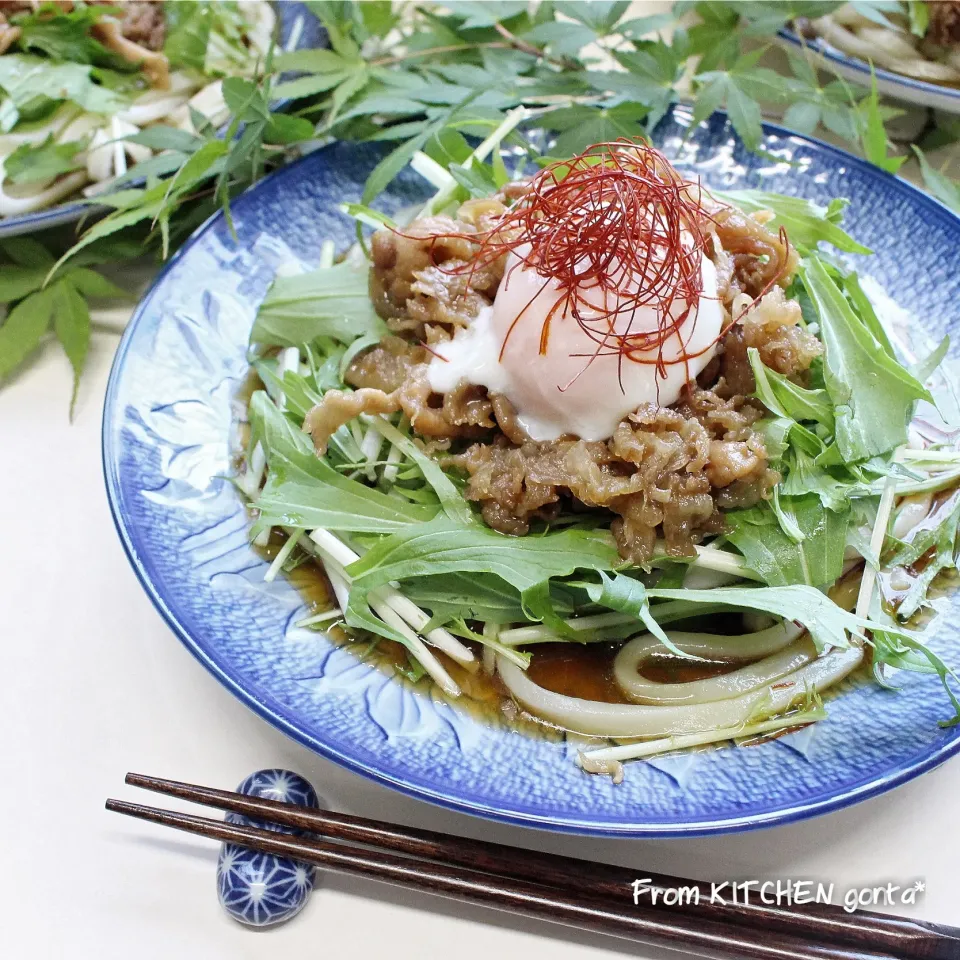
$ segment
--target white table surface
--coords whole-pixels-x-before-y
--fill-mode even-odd
[[[706,840],[628,841],[568,837],[489,823],[406,798],[324,761],[279,733],[236,701],[183,648],[143,593],[117,539],[106,501],[100,463],[100,423],[104,390],[117,337],[98,332],[94,339],[72,426],[67,419],[70,377],[66,360],[52,344],[0,391],[0,587],[2,763],[8,777],[0,793],[0,956],[29,960],[129,960],[212,960],[290,955],[339,958],[387,956],[392,959],[515,957],[588,960],[617,954],[653,958],[673,955],[364,881],[325,875],[305,910],[287,926],[251,932],[229,919],[218,904],[215,887],[216,844],[105,813],[105,797],[144,798],[121,782],[128,769],[230,788],[255,769],[281,765],[305,774],[334,809],[471,836],[709,880],[791,878],[834,882],[839,890],[924,879],[927,889],[907,915],[960,924],[958,797],[960,793],[960,761],[955,760],[908,785],[844,811],[790,826]]]

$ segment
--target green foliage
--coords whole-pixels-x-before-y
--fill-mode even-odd
[[[89,268],[79,266],[57,272],[51,254],[33,238],[18,238],[0,245],[7,262],[0,262],[0,304],[6,304],[8,314],[0,323],[0,383],[14,373],[40,347],[51,327],[71,363],[74,379],[70,410],[72,415],[89,345],[90,333],[90,316],[86,297],[109,298],[125,297],[126,293]]]
[[[783,78],[771,70],[756,66],[764,50],[760,49],[741,55],[727,68],[702,72],[697,75],[698,90],[694,106],[694,121],[700,123],[722,106],[726,109],[733,127],[749,150],[755,151],[760,149],[763,136],[761,102],[779,102],[784,98],[785,88]]]
[[[331,49],[280,53],[256,81],[228,78],[223,89],[232,113],[225,154],[203,142],[215,136],[211,130],[198,143],[171,131],[144,134],[153,149],[171,151],[153,159],[152,175],[165,177],[196,155],[200,156],[169,192],[144,192],[115,214],[97,236],[149,222],[151,236],[165,251],[217,204],[229,208],[230,197],[296,152],[297,145],[313,136],[394,141],[395,146],[374,170],[364,191],[363,204],[370,204],[419,151],[447,130],[484,135],[499,124],[507,111],[523,104],[533,113],[527,124],[556,134],[552,155],[569,155],[597,141],[648,134],[684,88],[684,74],[693,55],[701,57],[692,88],[696,120],[725,105],[737,131],[751,149],[761,148],[761,104],[786,108],[786,121],[809,133],[821,125],[857,144],[876,162],[892,170],[902,159],[887,156],[883,123],[888,115],[871,94],[837,80],[822,87],[817,73],[803,56],[790,53],[791,76],[781,76],[758,64],[763,50],[748,50],[745,45],[773,34],[790,16],[815,16],[837,4],[797,3],[702,3],[678,7],[677,14],[693,8],[698,21],[687,30],[662,16],[625,21],[626,3],[540,4],[532,11],[519,2],[458,3],[441,8],[419,3],[400,20],[397,6],[386,3],[315,2],[309,5],[330,33]],[[230,4],[168,4],[167,54],[176,63],[200,67],[210,34]],[[580,58],[589,44],[604,46],[619,68]],[[785,209],[782,221],[801,244],[804,212]],[[269,110],[272,98],[293,101],[298,115],[285,118]],[[672,42],[643,36],[646,31],[673,26]],[[828,220],[819,220],[820,238],[834,242]]]
[[[794,16],[817,17],[839,5],[832,2],[677,3],[673,14],[628,19],[624,2],[548,3],[495,2],[412,5],[401,18],[399,5],[381,1],[310,2],[329,33],[331,49],[295,51],[268,57],[253,77],[227,77],[222,88],[231,116],[225,131],[216,131],[197,114],[194,133],[158,125],[131,136],[157,153],[116,180],[118,192],[103,199],[114,211],[88,228],[70,255],[110,246],[114,251],[156,249],[165,257],[218,207],[229,211],[231,198],[318,138],[385,141],[392,145],[367,182],[362,203],[369,206],[418,152],[456,135],[486,136],[518,105],[530,111],[523,129],[542,129],[552,136],[551,156],[571,155],[598,141],[646,136],[674,102],[691,99],[696,121],[725,106],[738,133],[750,149],[762,150],[762,110],[768,106],[784,111],[785,124],[807,134],[826,128],[886,170],[896,171],[904,157],[891,155],[884,125],[894,112],[879,102],[878,94],[820,74],[803,52],[788,51],[788,71],[781,76],[763,66],[763,44]],[[0,57],[0,129],[7,130],[22,120],[47,117],[59,101],[109,115],[127,104],[130,83],[111,70],[127,69],[89,35],[89,26],[110,8],[80,7],[15,15],[24,32],[19,51]],[[208,70],[211,50],[241,50],[244,26],[235,3],[165,3],[165,52],[175,68]],[[824,215],[796,197],[765,198],[803,254],[823,240],[846,252],[866,252],[839,228],[840,200]],[[15,183],[34,182],[69,171],[75,163],[73,146],[49,142],[19,148],[7,161],[7,177]],[[917,151],[927,186],[942,201],[960,210],[958,185]],[[451,166],[464,158],[440,158],[466,194],[486,190],[487,168]],[[921,31],[925,5],[910,3],[912,28]],[[878,23],[889,11],[881,4],[861,4]],[[749,211],[758,200],[742,190],[734,201]],[[273,108],[277,100],[289,103],[286,114]],[[668,27],[670,40],[650,35]]]
[[[81,376],[84,368],[89,347],[91,321],[88,305],[82,294],[68,275],[51,285],[49,292],[52,297],[53,305],[54,329],[57,337],[73,369],[73,390],[71,395],[70,414],[72,418]]]
[[[906,160],[908,156],[891,156],[888,152],[889,143],[884,125],[884,119],[881,113],[875,75],[871,64],[871,91],[864,103],[865,109],[864,129],[862,139],[865,156],[870,162],[891,173],[896,173]]]
[[[943,172],[933,167],[929,162],[921,149],[914,145],[913,149],[920,163],[925,187],[939,200],[955,211],[960,213],[960,182],[951,179]]]

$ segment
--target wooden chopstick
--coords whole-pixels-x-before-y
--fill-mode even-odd
[[[539,884],[462,867],[394,855],[352,845],[305,838],[109,799],[105,808],[136,818],[170,826],[190,833],[316,864],[320,867],[503,910],[572,927],[719,960],[896,960],[894,954],[831,946],[769,931],[760,939],[753,930],[740,931],[731,925],[685,916],[668,917],[654,910],[627,912]]]
[[[906,960],[960,960],[960,930],[877,913],[860,912],[850,915],[838,907],[820,904],[790,909],[773,905],[711,902],[709,885],[700,882],[437,833],[308,808],[221,790],[131,773],[125,778],[128,784],[213,807],[236,811],[342,841],[356,842],[469,869],[511,877],[575,894],[579,900],[589,899],[607,905],[632,905],[632,882],[640,876],[658,888],[698,887],[701,891],[700,904],[657,905],[654,909],[670,916],[686,916],[760,930],[887,953]],[[649,900],[638,905],[649,908]]]

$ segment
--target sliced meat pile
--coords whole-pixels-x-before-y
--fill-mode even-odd
[[[445,395],[432,392],[427,379],[431,345],[448,339],[494,299],[503,274],[503,262],[470,273],[468,267],[479,245],[469,238],[494,226],[511,198],[506,193],[493,199],[468,201],[455,218],[436,216],[416,221],[399,234],[383,229],[372,239],[371,297],[394,334],[353,360],[345,379],[356,391],[330,391],[304,422],[320,452],[335,429],[359,414],[403,411],[414,429],[446,463],[467,475],[466,496],[479,504],[486,524],[509,535],[525,535],[535,520],[551,521],[562,511],[605,510],[613,514],[611,528],[622,557],[640,565],[650,561],[659,537],[668,556],[690,556],[702,538],[724,531],[723,510],[749,506],[769,496],[780,475],[770,469],[763,439],[753,426],[767,411],[748,395],[756,388],[746,352],[753,346],[768,367],[799,380],[823,348],[801,324],[800,306],[782,293],[796,269],[795,251],[759,219],[728,208],[710,211],[710,254],[718,268],[721,298],[730,320],[737,318],[707,369],[672,408],[646,404],[621,422],[610,440],[589,442],[572,437],[537,443],[525,435],[506,396],[490,395],[484,387],[463,384]]]
[[[704,535],[721,532],[725,526],[718,508],[754,505],[777,481],[779,476],[768,468],[762,441],[750,428],[763,411],[741,399],[723,400],[710,391],[693,389],[685,402],[672,409],[646,404],[620,423],[608,441],[563,440],[515,445],[502,436],[489,443],[477,443],[446,461],[468,472],[467,497],[482,504],[482,517],[491,527],[517,536],[528,532],[531,519],[553,520],[563,508],[605,508],[618,515],[611,526],[622,557],[643,565],[653,556],[658,531],[662,532],[667,555],[688,557]]]
[[[445,215],[428,217],[415,221],[400,234],[385,229],[377,232],[371,240],[372,268],[370,290],[374,305],[391,330],[431,343],[448,338],[456,328],[467,325],[482,307],[491,303],[502,279],[505,265],[502,259],[488,266],[470,270],[469,265],[479,246],[469,238],[490,230],[505,211],[505,195],[492,198],[467,201],[459,208],[457,220]]]

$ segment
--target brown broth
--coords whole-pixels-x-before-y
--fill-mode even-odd
[[[534,683],[556,693],[588,700],[613,703],[631,703],[623,694],[613,676],[613,660],[621,645],[614,643],[554,643],[537,645],[527,673]],[[644,664],[643,675],[654,682],[667,683],[688,682],[718,676],[737,667],[732,663],[694,661],[674,656],[655,656]]]

